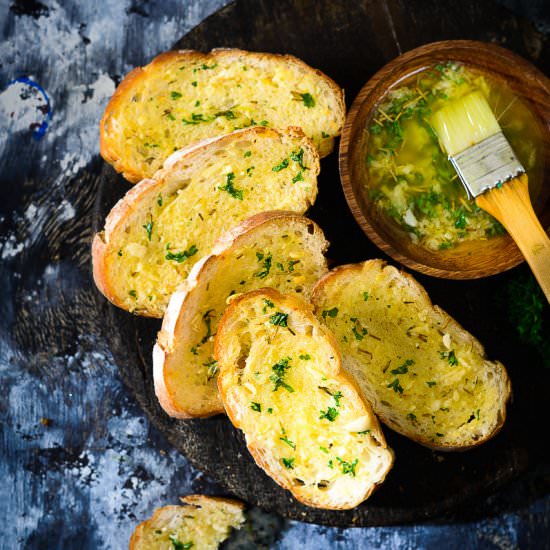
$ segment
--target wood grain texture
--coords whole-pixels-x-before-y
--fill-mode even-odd
[[[444,457],[422,448],[387,430],[388,443],[396,452],[396,464],[383,487],[365,504],[352,511],[336,512],[317,510],[300,505],[258,469],[246,451],[243,438],[223,416],[204,420],[180,421],[166,417],[159,405],[153,392],[151,350],[159,323],[150,320],[129,318],[127,314],[111,308],[106,321],[113,335],[110,343],[122,376],[152,420],[174,446],[182,451],[196,467],[206,472],[240,498],[291,518],[339,526],[381,525],[464,516],[468,513],[478,517],[491,509],[482,499],[537,464],[546,463],[547,457],[538,436],[541,412],[536,403],[545,399],[544,386],[550,382],[550,373],[539,369],[536,379],[525,372],[525,351],[513,336],[513,328],[498,320],[497,297],[511,279],[509,275],[469,282],[443,281],[420,277],[433,299],[486,344],[489,356],[500,359],[508,367],[517,396],[504,429],[494,440],[469,453]],[[464,2],[459,5],[434,2],[377,2],[281,1],[277,3],[243,0],[224,8],[178,42],[175,47],[207,51],[216,46],[230,46],[262,51],[291,53],[325,72],[344,87],[349,101],[374,71],[402,51],[431,40],[462,37],[485,40],[498,39],[525,55],[525,46],[515,32],[518,22],[514,17],[492,5]],[[334,155],[323,161],[319,182],[320,196],[309,214],[322,227],[332,244],[328,254],[338,263],[347,263],[380,256],[378,249],[368,241],[350,215],[338,179],[337,160]],[[108,167],[103,167],[99,220],[119,196],[117,185],[120,181]],[[543,53],[540,58],[544,64],[550,59]]]
[[[501,222],[513,238],[532,270],[548,301],[550,302],[550,239],[537,218],[530,200],[528,186],[528,179],[526,173],[508,182],[500,188],[496,188],[484,193],[476,198],[476,203],[479,207],[488,212]]]
[[[466,241],[457,247],[442,251],[433,251],[412,242],[407,232],[380,213],[368,194],[368,172],[364,159],[367,153],[368,135],[365,131],[377,106],[389,89],[397,87],[410,76],[435,64],[453,60],[491,77],[497,82],[502,82],[527,104],[539,120],[542,139],[543,167],[542,173],[546,174],[542,192],[537,200],[536,208],[544,227],[550,227],[550,99],[550,80],[530,63],[510,51],[495,45],[463,40],[458,40],[438,42],[419,47],[393,60],[377,72],[363,87],[355,99],[347,117],[340,143],[339,160],[340,174],[345,195],[353,216],[367,235],[378,247],[397,261],[413,269],[432,276],[456,279],[472,279],[494,275],[515,267],[523,261],[523,256],[509,235],[505,235],[481,241]]]

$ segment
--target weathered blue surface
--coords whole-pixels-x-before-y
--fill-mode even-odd
[[[89,268],[82,244],[90,242],[91,230],[74,232],[80,214],[88,209],[93,198],[76,191],[76,174],[98,155],[98,120],[120,76],[166,49],[205,16],[226,3],[222,0],[200,0],[143,2],[136,0],[0,2],[0,167],[14,176],[3,179],[2,199],[10,207],[0,221],[0,330],[1,430],[0,485],[0,549],[42,548],[124,549],[136,524],[159,506],[176,502],[179,495],[197,491],[215,494],[222,490],[190,466],[153,428],[120,381],[108,348],[82,331],[76,340],[64,337],[63,327],[86,326],[82,316],[95,294],[95,289],[76,294],[72,290],[89,282]],[[254,547],[253,538],[277,549],[430,548],[550,548],[550,497],[545,498],[510,513],[469,524],[359,529],[339,529],[288,522],[254,511],[255,534],[242,534],[229,545],[234,548]],[[53,334],[42,333],[38,325],[46,318],[60,330]],[[32,258],[41,258],[39,270],[22,269]],[[40,85],[43,93],[24,78]],[[39,130],[42,140],[32,139]]]

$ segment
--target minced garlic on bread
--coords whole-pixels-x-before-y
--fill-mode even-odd
[[[332,151],[334,139],[340,134],[345,115],[343,92],[331,79],[292,56],[249,52],[236,49],[218,49],[207,53],[192,51],[172,51],[161,54],[145,67],[136,68],[125,77],[107,106],[100,125],[100,149],[102,156],[130,181],[135,182],[153,175],[174,151],[200,140],[229,133],[235,130],[258,125],[273,128],[301,127],[306,135],[311,138],[322,157]]]
[[[314,288],[312,298],[317,316],[333,331],[342,349],[346,369],[353,375],[380,419],[392,429],[426,446],[441,450],[462,450],[478,445],[495,435],[504,423],[511,386],[506,370],[500,362],[488,360],[480,343],[445,312],[432,304],[423,287],[411,276],[379,260],[371,260],[363,263],[338,267],[320,279]]]
[[[328,245],[320,228],[311,220],[291,212],[278,211],[258,214],[244,221],[218,239],[211,254],[195,264],[187,280],[171,297],[153,353],[153,368],[156,393],[163,408],[170,415],[181,418],[202,417],[223,413],[224,409],[217,388],[217,364],[214,358],[214,338],[228,298],[234,295],[263,287],[273,287],[285,293],[296,293],[308,300],[312,286],[327,270],[324,253]]]
[[[214,242],[222,233],[248,217],[266,210],[291,210],[298,213],[304,213],[316,199],[319,159],[313,143],[297,128],[282,131],[264,128],[251,128],[223,136],[175,153],[151,180],[144,180],[132,188],[115,206],[107,217],[104,230],[95,236],[92,246],[93,272],[98,289],[115,305],[139,315],[161,317],[172,293],[185,279],[195,263],[210,252]]]
[[[243,510],[243,504],[235,500],[198,495],[190,495],[181,499],[184,505],[176,506],[167,506],[157,509],[151,518],[138,525],[130,540],[129,550],[216,550],[222,542],[228,538],[232,529],[240,529],[245,521]]]
[[[233,424],[244,432],[248,448],[257,463],[282,487],[289,490],[297,500],[309,506],[331,509],[350,509],[364,501],[385,478],[393,463],[393,453],[387,446],[377,419],[350,375],[341,366],[340,352],[334,337],[314,316],[310,306],[296,296],[284,295],[272,289],[260,289],[236,297],[229,305],[220,323],[215,343],[215,357],[219,366],[218,386],[227,413]]]

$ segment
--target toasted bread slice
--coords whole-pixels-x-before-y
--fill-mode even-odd
[[[215,335],[228,298],[233,295],[268,286],[284,292],[300,294],[308,299],[313,285],[328,269],[323,255],[328,245],[320,228],[312,221],[298,214],[278,211],[259,214],[243,222],[222,236],[217,242],[211,254],[195,265],[186,281],[171,297],[153,353],[153,367],[156,393],[163,408],[170,415],[181,418],[209,416],[225,412],[217,388],[217,364],[213,357]]]
[[[433,305],[424,289],[415,279],[380,260],[371,260],[363,263],[338,267],[320,279],[314,289],[312,299],[317,314],[335,334],[342,348],[345,367],[355,378],[380,419],[394,430],[428,447],[441,450],[463,450],[480,444],[496,434],[504,423],[511,386],[506,370],[500,362],[488,360],[480,343],[439,307]]]
[[[221,135],[243,128],[257,125],[278,128],[300,126],[306,135],[312,139],[322,157],[332,151],[334,138],[340,134],[345,115],[343,92],[331,79],[292,56],[248,52],[235,49],[216,49],[207,54],[194,51],[172,51],[159,55],[147,66],[135,69],[125,77],[107,106],[100,125],[100,149],[102,156],[132,183],[151,176],[174,151],[203,139]]]
[[[317,193],[318,155],[310,140],[298,129],[282,131],[263,128],[253,128],[236,132],[176,153],[167,161],[165,168],[155,174],[154,179],[144,180],[132,189],[116,205],[107,218],[104,231],[95,236],[92,247],[94,279],[101,292],[117,306],[139,315],[161,317],[174,290],[187,276],[195,263],[210,252],[214,241],[225,231],[254,214],[268,210],[289,210],[302,213],[314,202]]]
[[[219,367],[218,386],[227,413],[233,424],[244,432],[249,450],[257,463],[280,485],[291,492],[298,501],[310,506],[331,509],[348,509],[359,505],[384,480],[393,463],[393,453],[387,446],[377,419],[351,376],[342,369],[339,349],[334,337],[314,316],[310,306],[296,296],[286,296],[273,289],[260,289],[236,297],[229,305],[221,321],[215,341],[215,354]]]
[[[232,529],[239,529],[245,521],[243,504],[235,500],[198,495],[190,495],[181,499],[183,506],[167,506],[157,509],[151,518],[138,525],[130,540],[129,550],[160,550],[171,549],[216,550],[222,542],[228,538]]]

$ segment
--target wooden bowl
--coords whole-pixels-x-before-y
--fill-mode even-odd
[[[341,137],[339,159],[341,180],[346,199],[354,217],[366,234],[380,249],[399,262],[415,270],[438,277],[454,279],[474,279],[503,272],[521,263],[524,258],[508,234],[485,240],[467,241],[447,250],[433,251],[413,243],[405,230],[380,212],[368,195],[367,189],[368,175],[365,159],[369,134],[367,129],[379,103],[391,89],[402,84],[411,76],[438,63],[455,61],[479,73],[486,74],[495,81],[503,83],[529,107],[540,126],[542,141],[542,186],[534,203],[535,210],[544,228],[548,229],[550,222],[550,80],[527,61],[505,49],[491,44],[473,41],[442,41],[420,47],[400,56],[379,70],[360,91],[349,112]]]

